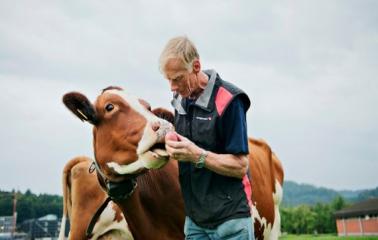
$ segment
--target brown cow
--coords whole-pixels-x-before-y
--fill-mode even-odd
[[[256,239],[278,239],[280,232],[280,221],[279,206],[281,202],[283,194],[282,185],[283,187],[283,169],[281,164],[277,157],[271,150],[268,144],[261,140],[251,139],[250,137],[249,142],[250,155],[249,153],[249,166],[250,175],[252,179],[251,183],[252,191],[252,214],[254,221],[255,235]]]
[[[65,225],[67,214],[70,221],[70,228],[69,239],[76,240],[82,240],[87,239],[86,234],[86,230],[93,216],[99,207],[100,207],[107,197],[106,193],[102,190],[98,182],[96,173],[89,173],[89,167],[93,161],[87,157],[82,156],[71,159],[66,165],[63,171],[63,215],[59,239],[64,240]],[[129,230],[125,219],[121,211],[116,204],[109,202],[105,209],[100,216],[93,229],[92,235],[90,239],[99,239],[116,240],[133,239]]]
[[[184,208],[178,181],[178,170],[176,161],[170,161],[163,144],[165,134],[172,129],[172,125],[157,116],[173,116],[160,110],[154,111],[155,115],[148,111],[141,102],[126,93],[119,88],[109,87],[102,92],[93,106],[82,93],[73,92],[66,94],[63,99],[66,106],[78,117],[93,124],[93,140],[97,169],[101,176],[100,181],[123,211],[125,215],[131,231],[135,239],[183,239]],[[255,235],[257,239],[277,239],[280,232],[280,218],[278,208],[282,195],[283,170],[279,161],[271,151],[268,145],[262,141],[250,139],[249,146],[251,153],[249,157],[252,191],[252,210],[255,226]]]

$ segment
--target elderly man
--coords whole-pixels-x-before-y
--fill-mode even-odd
[[[179,178],[182,192],[184,199],[186,216],[184,231],[186,239],[253,239],[253,228],[250,207],[250,186],[247,174],[248,167],[248,143],[246,117],[246,113],[250,105],[250,101],[246,93],[232,84],[221,79],[217,72],[212,70],[202,71],[200,57],[194,44],[186,37],[175,37],[168,42],[160,56],[160,69],[169,83],[171,90],[174,94],[172,102],[175,112],[175,118],[174,123],[176,132],[167,134],[166,139],[166,148],[171,157],[177,160],[179,164]]]

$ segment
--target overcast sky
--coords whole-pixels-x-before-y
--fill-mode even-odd
[[[378,187],[378,24],[378,1],[298,1],[229,1],[225,0],[203,1],[135,1],[12,1],[0,0],[0,189],[5,190],[17,189],[23,191],[30,188],[33,192],[61,194],[61,173],[66,161],[78,155],[93,156],[91,126],[80,121],[65,108],[61,101],[63,93],[74,90],[83,92],[93,101],[102,88],[112,85],[122,86],[129,92],[150,102],[153,107],[162,106],[168,108],[171,95],[168,84],[158,69],[158,57],[166,42],[172,37],[185,34],[194,41],[200,53],[203,69],[216,69],[223,79],[234,83],[246,91],[252,100],[252,106],[248,114],[248,136],[265,139],[283,162],[285,179],[337,189],[362,189]]]

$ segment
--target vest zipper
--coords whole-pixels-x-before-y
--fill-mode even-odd
[[[196,109],[194,106],[194,102],[190,104],[187,109],[188,109],[188,116],[189,122],[188,120],[189,134],[189,138],[192,142],[193,136],[192,125],[194,118],[194,111],[196,111]],[[190,209],[191,214],[190,215],[195,217],[196,218],[198,217],[196,213],[196,211],[194,211],[194,208],[192,199],[192,195],[190,195],[191,208]],[[192,177],[192,170],[189,171],[190,177],[191,179]],[[190,169],[194,168],[194,166],[195,165],[191,164]]]

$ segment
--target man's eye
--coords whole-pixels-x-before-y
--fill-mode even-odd
[[[172,80],[175,82],[180,81],[182,78],[182,76],[178,76],[180,77],[176,77],[175,79]]]
[[[112,111],[114,109],[114,105],[109,103],[110,104],[108,104],[105,106],[105,110],[108,112]]]

